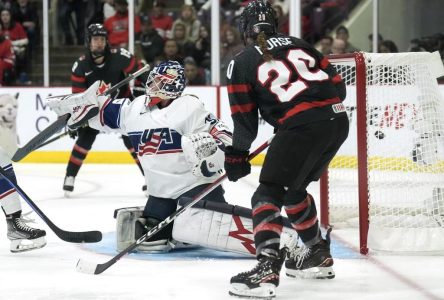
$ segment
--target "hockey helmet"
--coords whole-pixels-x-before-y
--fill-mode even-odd
[[[276,29],[278,25],[278,20],[277,15],[275,11],[271,5],[267,0],[253,0],[247,5],[243,11],[240,16],[239,23],[239,31],[244,42],[246,45],[247,38],[251,38],[255,40],[257,36],[260,32],[263,32],[267,35],[272,35],[276,33]]]
[[[152,98],[166,99],[173,100],[180,97],[185,88],[186,83],[185,78],[184,68],[179,62],[175,61],[164,61],[155,66],[150,73],[146,82],[146,92],[149,97]]]
[[[90,44],[93,36],[104,36],[106,40],[106,46],[105,51],[109,49],[108,42],[108,33],[106,29],[104,28],[103,24],[97,23],[95,23],[88,26],[85,41],[85,45],[88,50],[90,50]],[[103,56],[103,53],[94,53],[97,54],[102,54]]]

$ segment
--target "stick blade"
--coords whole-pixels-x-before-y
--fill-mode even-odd
[[[76,243],[96,243],[101,241],[102,239],[102,233],[99,231],[74,232],[64,231],[57,228],[52,228],[53,230],[59,238],[67,242]]]
[[[79,259],[76,266],[76,270],[79,272],[92,275],[96,274],[97,264],[90,262],[85,260]]]

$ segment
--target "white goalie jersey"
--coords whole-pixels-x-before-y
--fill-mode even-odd
[[[131,102],[127,99],[106,100],[99,98],[100,114],[89,121],[89,125],[96,129],[104,131],[116,131],[129,136],[137,154],[144,171],[150,194],[157,197],[175,199],[187,191],[199,185],[213,182],[218,174],[216,173],[209,177],[203,176],[196,176],[188,155],[184,154],[183,141],[184,137],[203,132],[209,133],[213,137],[220,149],[231,144],[231,132],[225,124],[205,109],[203,104],[197,97],[190,95],[184,95],[174,100],[170,105],[161,109],[156,106],[148,108],[146,104],[147,96],[139,96]]]

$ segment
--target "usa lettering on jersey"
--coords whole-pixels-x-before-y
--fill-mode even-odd
[[[167,128],[157,128],[153,129],[147,129],[142,132],[134,133],[130,133],[129,135],[134,145],[138,145],[137,152],[138,156],[163,154],[172,153],[182,152],[181,143],[181,136],[178,132],[173,129]]]

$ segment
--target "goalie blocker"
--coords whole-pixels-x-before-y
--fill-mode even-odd
[[[172,237],[166,244],[159,241],[159,245],[152,241],[141,245],[136,250],[140,252],[151,252],[155,251],[164,252],[173,248],[178,244],[188,244],[200,246],[222,251],[226,251],[255,256],[255,250],[252,219],[251,220],[252,210],[244,207],[224,203],[220,203],[209,201],[200,201],[182,214],[174,221]],[[121,251],[136,241],[136,222],[142,215],[144,207],[129,207],[115,210],[114,215],[116,219],[116,236],[117,250]],[[281,248],[290,239],[297,235],[287,218],[283,219],[284,226],[282,231]],[[186,205],[191,199],[187,198],[183,198],[178,201],[180,206]]]

